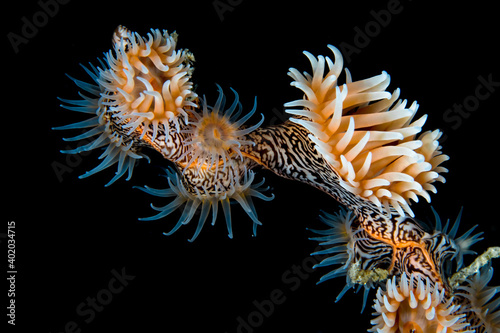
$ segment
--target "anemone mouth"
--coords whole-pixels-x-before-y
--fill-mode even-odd
[[[218,116],[218,113],[212,113],[208,119],[202,119],[199,125],[196,129],[195,135],[198,139],[197,142],[199,147],[207,154],[216,154],[220,156],[224,155],[224,152],[228,151],[233,148],[242,146],[237,137],[233,134],[237,131],[226,118]]]
[[[343,69],[343,59],[339,50],[329,45],[335,57],[335,62],[321,55],[316,58],[308,52],[304,52],[311,64],[312,74],[306,73],[302,74],[292,67],[288,75],[294,80],[291,84],[305,93],[303,98],[285,104],[287,112],[295,116],[290,119],[301,125],[311,132],[310,139],[315,143],[316,148],[339,176],[341,186],[354,193],[373,202],[379,206],[384,206],[389,213],[392,206],[400,215],[408,214],[413,217],[413,213],[409,206],[411,200],[418,201],[418,197],[423,197],[430,202],[429,192],[437,192],[432,182],[445,180],[440,174],[448,171],[439,165],[449,158],[440,151],[439,141],[442,132],[436,130],[422,133],[417,137],[426,120],[426,116],[413,120],[419,105],[415,102],[407,107],[407,100],[398,100],[400,92],[397,88],[392,94],[386,90],[390,82],[390,76],[385,72],[365,80],[353,81],[350,72],[345,68],[346,83],[340,85],[339,78]]]
[[[187,133],[187,140],[183,143],[189,148],[175,161],[187,168],[192,167],[199,169],[206,168],[215,169],[216,175],[218,171],[225,171],[228,164],[231,159],[236,158],[243,160],[243,156],[241,151],[241,147],[254,144],[254,142],[246,139],[245,136],[255,130],[263,123],[264,115],[256,125],[245,127],[244,125],[256,111],[256,102],[251,110],[246,114],[242,116],[242,106],[239,101],[239,97],[236,91],[231,89],[235,96],[234,100],[229,108],[225,108],[226,99],[221,87],[217,85],[219,95],[214,106],[209,106],[205,97],[202,104],[203,108],[201,114],[193,113],[186,129],[181,132]]]

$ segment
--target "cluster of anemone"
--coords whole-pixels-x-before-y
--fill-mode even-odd
[[[416,272],[408,275],[404,272],[399,275],[392,272],[390,267],[381,274],[369,274],[377,271],[362,269],[374,262],[380,263],[380,244],[372,241],[356,223],[355,216],[348,210],[342,209],[335,214],[323,213],[319,219],[328,229],[310,229],[319,236],[309,238],[318,242],[323,249],[310,254],[314,256],[321,255],[324,259],[314,268],[336,266],[333,270],[322,276],[318,283],[339,277],[345,277],[346,283],[336,299],[337,303],[349,289],[364,290],[362,312],[364,309],[371,289],[377,288],[373,306],[375,319],[371,321],[373,326],[369,331],[378,333],[399,332],[465,332],[470,333],[489,332],[500,333],[500,297],[494,299],[500,288],[488,286],[494,271],[486,260],[479,258],[477,266],[467,276],[462,283],[446,288],[440,283],[436,283]],[[444,226],[438,214],[433,210],[435,217],[434,232],[444,234],[457,250],[454,257],[457,269],[463,267],[463,256],[476,254],[470,247],[480,240],[482,233],[472,234],[477,226],[471,228],[459,237],[456,236],[459,228],[462,213],[462,209],[452,225],[448,219]],[[360,247],[365,247],[364,253],[357,253]],[[366,279],[357,279],[362,274]],[[464,268],[466,272],[471,268]]]
[[[344,65],[340,51],[329,44],[334,60],[304,52],[312,67],[311,73],[290,69],[291,85],[303,92],[302,98],[286,103],[285,108],[293,116],[283,124],[262,130],[263,117],[253,125],[246,124],[256,112],[256,102],[246,114],[236,92],[233,88],[234,99],[228,108],[222,88],[217,85],[219,95],[213,105],[194,91],[193,76],[194,55],[186,49],[178,49],[178,34],[153,29],[144,37],[119,25],[112,38],[112,49],[95,65],[82,66],[92,83],[69,77],[81,91],[78,100],[60,98],[63,108],[92,116],[79,122],[53,128],[59,130],[80,130],[77,135],[63,140],[73,142],[87,139],[91,142],[62,152],[72,154],[99,149],[101,163],[80,177],[87,177],[116,164],[117,169],[108,186],[127,173],[128,181],[139,159],[149,160],[148,153],[156,151],[171,165],[165,169],[163,189],[156,186],[134,186],[161,201],[161,205],[150,204],[156,215],[140,219],[146,221],[171,218],[175,211],[180,211],[180,217],[165,235],[171,235],[199,215],[191,242],[199,236],[210,215],[212,226],[216,222],[221,204],[229,238],[234,238],[230,203],[237,202],[252,221],[253,235],[261,222],[252,198],[270,201],[275,196],[263,194],[270,189],[255,181],[254,167],[263,166],[281,176],[304,182],[324,190],[347,207],[334,214],[324,213],[320,218],[327,229],[312,230],[322,249],[312,254],[326,256],[315,268],[335,267],[320,278],[320,282],[342,277],[346,282],[337,297],[338,302],[349,289],[363,290],[363,310],[372,289],[376,289],[371,332],[500,332],[500,298],[494,299],[500,288],[487,286],[492,276],[491,259],[500,256],[500,248],[494,248],[477,257],[471,265],[464,267],[464,255],[477,254],[470,248],[481,239],[481,233],[473,234],[475,226],[457,238],[461,212],[452,226],[448,221],[444,226],[435,211],[436,224],[426,231],[415,218],[409,203],[422,197],[429,202],[431,193],[436,193],[435,182],[445,182],[443,175],[448,170],[441,165],[449,157],[441,152],[439,129],[421,132],[428,116],[415,118],[419,105],[399,99],[400,90],[387,91],[391,77],[385,72],[367,79],[354,81],[350,72]],[[457,272],[453,272],[449,259],[455,259]]]
[[[167,146],[170,133],[183,134],[182,147],[175,147],[181,152],[175,160],[178,170],[167,169],[168,189],[160,190],[149,187],[137,187],[154,196],[165,197],[176,196],[172,202],[160,208],[152,205],[153,209],[161,212],[156,215],[142,220],[159,219],[182,207],[183,212],[178,222],[167,235],[173,234],[182,224],[187,224],[201,206],[201,213],[197,228],[191,241],[197,237],[203,226],[211,207],[213,224],[217,216],[219,202],[221,202],[226,220],[229,237],[233,238],[229,201],[237,201],[254,222],[254,235],[259,222],[252,197],[268,200],[274,198],[260,193],[268,189],[262,187],[263,181],[254,184],[255,173],[234,161],[243,159],[240,147],[255,144],[245,139],[245,135],[255,130],[262,124],[264,117],[255,125],[248,127],[243,126],[256,111],[256,102],[250,112],[242,115],[242,108],[237,92],[231,106],[225,110],[225,98],[222,88],[218,85],[219,97],[213,106],[209,106],[205,98],[202,102],[202,112],[196,112],[199,100],[193,89],[192,77],[194,56],[186,49],[177,49],[177,34],[153,28],[146,38],[119,25],[113,36],[113,49],[106,53],[104,58],[99,60],[99,68],[90,64],[90,69],[82,66],[94,83],[90,84],[70,77],[78,87],[91,96],[79,93],[83,100],[61,99],[64,108],[94,115],[94,117],[77,123],[53,128],[59,130],[92,129],[65,141],[76,141],[100,135],[87,145],[61,152],[73,154],[106,147],[99,159],[104,159],[100,165],[82,176],[87,177],[118,163],[117,173],[106,186],[112,184],[127,171],[129,180],[137,160],[143,158],[149,159],[143,148],[153,144],[162,135],[161,146]],[[187,184],[188,175],[196,184]],[[212,184],[198,186],[206,181]]]

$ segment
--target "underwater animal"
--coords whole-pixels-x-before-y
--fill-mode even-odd
[[[436,184],[445,182],[446,168],[441,165],[450,158],[441,151],[439,130],[423,130],[428,115],[416,117],[419,105],[400,98],[400,90],[387,91],[391,77],[384,71],[370,78],[355,80],[344,65],[341,52],[331,44],[327,46],[333,57],[304,53],[311,65],[311,72],[290,68],[291,86],[300,90],[297,99],[284,104],[291,118],[281,124],[263,127],[264,116],[255,124],[248,123],[257,110],[256,101],[249,111],[241,105],[237,91],[232,90],[233,100],[228,102],[222,88],[217,85],[218,98],[213,102],[195,92],[193,78],[195,57],[188,49],[177,49],[178,34],[153,29],[144,36],[119,25],[112,37],[112,47],[96,65],[82,66],[91,79],[90,83],[69,77],[80,90],[80,99],[61,99],[63,108],[90,115],[88,119],[72,124],[55,127],[54,130],[80,130],[79,134],[64,141],[92,140],[87,144],[61,153],[74,154],[97,149],[102,151],[100,164],[80,177],[84,178],[114,166],[117,170],[107,186],[126,175],[129,181],[138,162],[156,152],[165,160],[164,188],[135,186],[146,193],[166,201],[164,206],[151,205],[156,214],[142,220],[167,219],[172,212],[182,209],[180,218],[165,235],[171,235],[183,225],[188,225],[199,211],[198,221],[191,242],[199,236],[210,214],[213,225],[217,221],[220,202],[229,237],[233,238],[230,202],[237,202],[250,218],[254,235],[261,222],[253,199],[272,200],[264,181],[257,181],[258,168],[265,168],[284,178],[308,184],[328,194],[344,207],[334,214],[325,212],[320,217],[327,229],[311,230],[322,249],[311,255],[328,255],[316,267],[337,266],[322,277],[319,282],[341,277],[347,280],[337,299],[342,298],[349,289],[364,290],[364,308],[371,289],[375,289],[371,332],[500,332],[500,298],[495,298],[498,288],[487,285],[492,276],[491,259],[500,256],[500,248],[490,248],[465,268],[463,256],[476,254],[471,247],[481,239],[481,233],[473,234],[475,227],[457,237],[461,213],[452,226],[447,223],[443,226],[438,215],[432,229],[418,221],[410,205],[423,197],[428,203],[437,190]]]

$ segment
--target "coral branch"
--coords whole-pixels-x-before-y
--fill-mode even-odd
[[[449,279],[449,284],[452,289],[456,289],[460,285],[468,278],[473,275],[477,273],[481,268],[489,263],[493,259],[500,257],[500,247],[490,247],[482,254],[475,259],[472,264],[468,266],[463,268],[459,271],[454,274]]]

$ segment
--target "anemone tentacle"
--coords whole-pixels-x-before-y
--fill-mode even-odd
[[[224,188],[221,184],[214,186],[211,191],[203,185],[201,191],[196,187],[190,186],[184,177],[173,169],[165,169],[169,187],[168,189],[157,189],[146,186],[137,188],[151,195],[161,197],[174,197],[174,200],[162,207],[157,207],[151,204],[151,207],[160,213],[147,218],[142,218],[139,220],[148,221],[160,219],[167,216],[179,208],[184,205],[182,214],[177,223],[169,232],[163,233],[166,235],[172,235],[181,226],[189,223],[197,210],[201,205],[201,212],[194,236],[188,241],[192,242],[196,239],[204,225],[208,216],[210,209],[212,209],[212,225],[214,225],[218,214],[218,204],[221,203],[225,218],[229,237],[233,238],[230,202],[232,200],[237,201],[253,221],[253,232],[256,236],[256,226],[262,224],[258,219],[256,210],[251,197],[255,197],[267,201],[272,200],[274,196],[265,196],[262,192],[267,191],[269,188],[262,187],[264,180],[253,185],[255,175],[253,171],[249,170],[241,177],[237,175],[233,178],[234,182],[228,188]]]
[[[449,223],[449,219],[443,227],[440,217],[432,206],[431,208],[435,218],[435,232],[438,232],[444,234],[454,243],[457,250],[455,256],[457,264],[457,270],[463,267],[463,256],[470,254],[478,254],[469,248],[484,238],[480,237],[484,234],[481,232],[477,233],[471,236],[472,232],[475,230],[478,225],[476,225],[471,228],[457,239],[456,235],[460,224],[463,208],[460,211],[453,225],[448,232]]]
[[[89,114],[94,114],[95,116],[86,120],[71,124],[52,128],[55,130],[91,129],[79,135],[69,138],[64,138],[64,141],[74,142],[96,137],[93,141],[69,150],[61,150],[62,153],[71,154],[75,154],[103,147],[107,147],[99,157],[103,161],[93,169],[80,176],[79,178],[85,178],[103,170],[115,164],[119,164],[115,175],[105,186],[109,186],[126,173],[128,171],[127,181],[131,178],[133,170],[137,160],[144,158],[150,159],[141,152],[141,144],[135,141],[132,136],[125,136],[121,130],[113,125],[105,105],[108,99],[108,95],[99,84],[99,73],[103,70],[90,64],[90,69],[82,65],[83,68],[96,84],[87,83],[68,76],[77,86],[95,97],[89,97],[79,92],[82,99],[78,100],[60,99],[63,103],[61,107],[73,111]],[[101,66],[105,67],[104,61],[100,61]]]
[[[372,279],[368,279],[362,284],[358,284],[358,282],[353,280],[354,275],[352,273],[354,267],[357,266],[364,271],[379,269],[390,265],[393,252],[390,246],[374,239],[367,234],[360,226],[355,215],[350,211],[342,209],[334,215],[323,212],[323,216],[320,215],[320,220],[330,228],[323,230],[309,229],[322,236],[309,238],[311,240],[318,241],[321,247],[327,247],[323,250],[317,251],[310,255],[327,257],[313,267],[315,268],[336,265],[341,265],[328,273],[322,276],[318,282],[320,283],[333,278],[346,276],[346,285],[335,299],[337,303],[349,289],[357,287],[358,292],[363,285],[364,289],[362,311],[364,310],[370,289],[375,287],[378,284]]]
[[[378,288],[373,307],[376,318],[371,321],[372,327],[368,332],[459,332],[474,333],[475,331],[470,329],[469,324],[466,320],[465,315],[459,313],[460,306],[453,304],[453,297],[446,298],[445,291],[439,284],[433,285],[428,279],[424,281],[421,277],[413,274],[408,276],[404,272],[399,279],[395,276],[386,282],[385,290]]]
[[[456,288],[456,295],[463,298],[465,301],[459,312],[467,316],[469,322],[473,323],[471,328],[475,328],[477,333],[487,332],[490,333],[500,333],[500,296],[496,295],[500,292],[500,286],[493,287],[488,285],[493,275],[493,269],[490,263],[481,268],[477,273],[470,277],[461,285]]]

